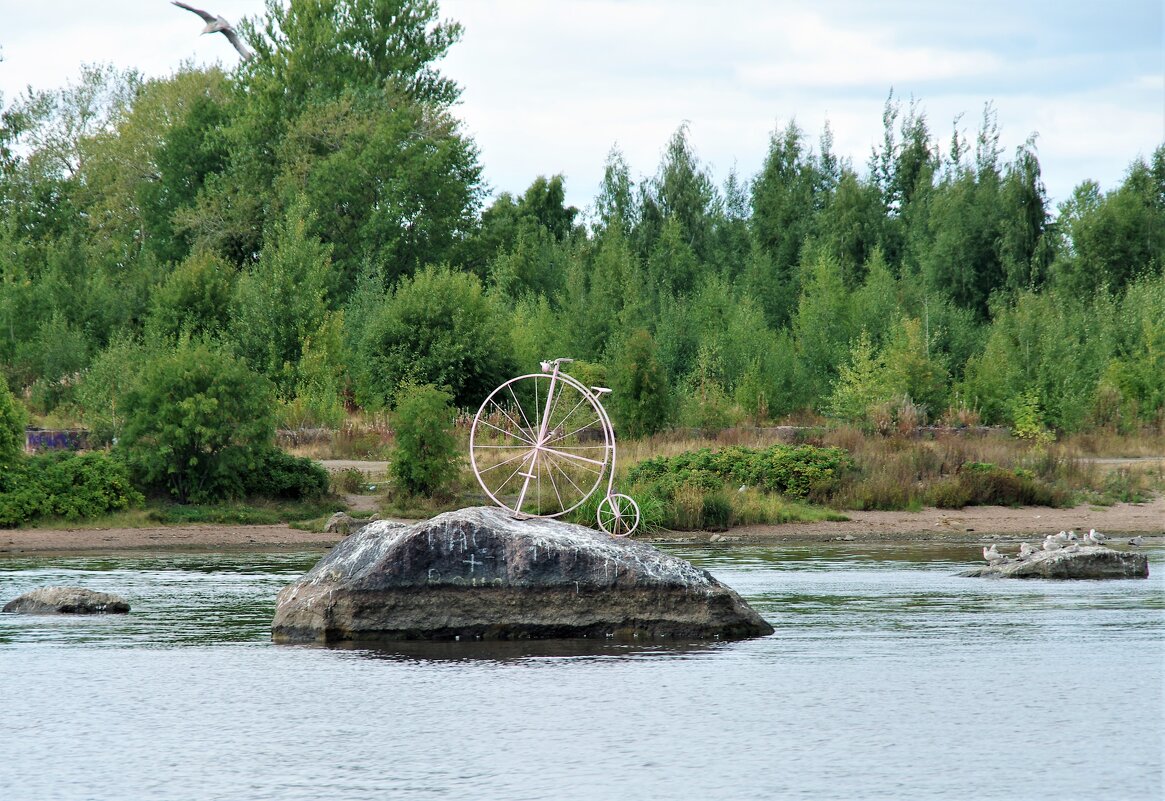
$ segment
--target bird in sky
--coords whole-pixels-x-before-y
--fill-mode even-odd
[[[172,4],[178,7],[189,11],[198,15],[207,23],[201,33],[203,34],[219,32],[223,34],[238,52],[244,61],[252,58],[254,54],[244,43],[227,20],[220,16],[212,14],[204,10],[198,9],[177,0],[171,0]]]

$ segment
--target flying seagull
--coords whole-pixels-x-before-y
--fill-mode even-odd
[[[220,16],[214,15],[204,10],[198,9],[177,0],[171,0],[173,5],[197,14],[207,23],[201,33],[203,34],[219,32],[225,36],[239,53],[244,61],[252,58],[254,54],[244,43],[227,20]]]

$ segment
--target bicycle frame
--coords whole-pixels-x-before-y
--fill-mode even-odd
[[[535,468],[537,461],[543,453],[555,453],[554,449],[548,446],[547,442],[551,433],[549,426],[555,395],[554,391],[559,381],[568,383],[582,393],[584,397],[592,401],[597,409],[604,429],[605,450],[609,459],[607,498],[614,494],[614,482],[616,462],[616,447],[613,426],[609,416],[600,400],[601,392],[596,393],[568,374],[561,372],[561,365],[572,362],[572,359],[561,358],[541,363],[542,371],[550,375],[550,382],[545,402],[541,421],[533,449],[533,455],[526,472],[519,474],[524,480],[518,499],[518,509],[522,505],[530,483],[536,476]],[[601,465],[607,461],[583,459]]]

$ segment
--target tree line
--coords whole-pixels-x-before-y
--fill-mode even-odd
[[[231,71],[187,66],[162,79],[90,65],[67,87],[0,99],[0,354],[6,381],[34,413],[82,420],[98,441],[119,439],[141,379],[187,359],[243,369],[274,398],[281,426],[337,426],[351,409],[393,409],[402,387],[432,384],[472,411],[498,382],[552,356],[573,355],[581,378],[612,386],[615,423],[628,435],[810,413],[875,427],[939,421],[1001,424],[1032,432],[1165,427],[1165,145],[1131,160],[1121,184],[1108,190],[1086,179],[1055,209],[1046,195],[1034,136],[1010,154],[1002,148],[996,114],[988,103],[973,137],[956,122],[943,144],[917,101],[886,100],[883,139],[861,166],[835,154],[828,125],[815,140],[793,122],[773,131],[760,172],[715,183],[682,124],[665,144],[655,175],[638,177],[614,148],[588,215],[566,204],[562,175],[541,176],[522,192],[488,197],[478,150],[455,115],[459,89],[435,66],[462,33],[430,0],[336,0],[284,4],[269,0],[264,18],[239,28],[256,53]]]

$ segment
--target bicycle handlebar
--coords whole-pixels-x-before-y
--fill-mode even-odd
[[[572,363],[575,359],[562,357],[562,358],[539,362],[543,372],[548,373],[552,372],[553,369],[562,365]]]

